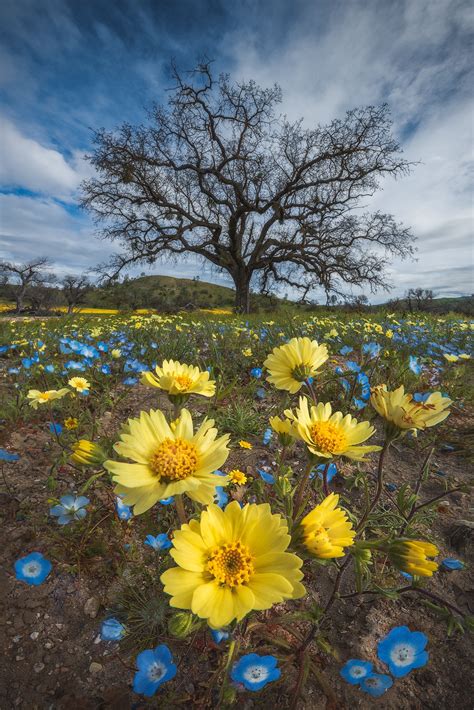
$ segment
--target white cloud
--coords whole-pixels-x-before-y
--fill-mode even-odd
[[[441,295],[451,289],[471,294],[473,287],[468,268],[458,272],[459,265],[472,265],[472,182],[473,111],[470,86],[470,58],[466,42],[473,25],[473,11],[464,0],[408,0],[398,3],[369,2],[361,3],[333,3],[325,16],[320,2],[306,6],[299,22],[290,28],[276,50],[271,41],[271,25],[249,33],[242,27],[224,36],[224,47],[235,63],[235,73],[244,80],[251,77],[264,86],[278,82],[284,91],[282,110],[293,121],[303,116],[307,126],[328,122],[354,106],[388,101],[392,111],[395,135],[412,137],[401,141],[407,159],[417,163],[408,177],[383,182],[384,190],[368,203],[371,208],[390,212],[412,229],[417,241],[418,259],[416,263],[396,261],[391,265],[390,274],[395,287],[391,295],[401,295],[411,285],[432,288]],[[387,295],[382,293],[374,300],[384,300]]]
[[[7,194],[0,194],[1,227],[0,244],[0,258],[22,262],[37,256],[48,256],[55,265],[54,270],[60,275],[67,273],[79,273],[105,260],[113,251],[112,246],[95,238],[91,227],[83,217],[71,215],[64,207],[50,198],[37,198]]]
[[[68,163],[60,151],[44,146],[37,141],[24,135],[8,119],[2,118],[0,131],[1,141],[0,181],[3,186],[11,188],[19,187],[43,194],[53,195],[60,199],[69,198],[78,186],[83,174],[83,165],[79,154],[74,154],[72,164]]]

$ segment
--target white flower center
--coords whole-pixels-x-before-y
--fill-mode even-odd
[[[401,643],[394,646],[390,653],[390,657],[394,664],[398,666],[406,666],[411,665],[416,655],[415,650],[413,646]]]
[[[28,577],[36,577],[40,574],[41,570],[41,565],[36,561],[31,561],[24,566],[23,571],[24,575]]]
[[[151,681],[158,681],[162,678],[166,671],[165,667],[162,663],[158,662],[154,662],[148,669],[148,676]]]
[[[365,670],[363,667],[359,666],[354,666],[351,672],[353,676],[358,677],[359,677],[365,674]]]
[[[264,680],[268,677],[268,670],[264,666],[252,665],[247,668],[244,674],[244,678],[249,682],[256,682]]]

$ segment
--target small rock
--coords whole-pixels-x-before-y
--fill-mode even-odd
[[[100,600],[96,597],[90,597],[86,602],[84,606],[84,613],[91,618],[95,618],[96,617],[100,607]]]
[[[39,637],[39,632],[37,631],[35,631],[30,634],[30,639],[35,640]]]
[[[103,667],[102,665],[96,662],[91,662],[90,666],[89,667],[89,671],[91,674],[95,674],[101,672]]]
[[[33,669],[35,673],[39,673],[45,668],[45,664],[40,662],[34,664]]]

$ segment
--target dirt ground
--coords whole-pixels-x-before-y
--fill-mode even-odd
[[[188,643],[162,637],[155,642],[169,642],[180,665],[172,690],[160,691],[148,702],[131,692],[135,654],[123,652],[119,645],[102,643],[98,637],[101,622],[110,607],[111,580],[99,571],[109,564],[115,546],[134,537],[134,524],[119,523],[109,532],[116,537],[84,568],[71,573],[63,557],[58,561],[53,554],[58,541],[58,528],[49,517],[47,500],[52,495],[47,487],[53,442],[43,423],[19,425],[5,434],[0,445],[21,454],[20,462],[4,465],[4,476],[9,488],[0,495],[0,512],[3,530],[1,556],[2,561],[1,604],[4,621],[0,627],[2,661],[0,675],[0,709],[105,709],[192,707],[216,707],[215,699],[202,691],[217,665],[218,650],[207,632],[199,635],[191,651]],[[327,638],[339,654],[339,661],[314,648],[314,656],[337,700],[329,699],[313,677],[307,684],[304,698],[297,705],[301,710],[331,708],[381,708],[395,710],[421,708],[466,710],[473,707],[469,670],[471,666],[472,646],[468,635],[447,637],[445,624],[418,597],[403,595],[398,603],[370,595],[333,606]],[[376,658],[376,643],[396,625],[408,625],[411,630],[421,630],[429,637],[429,664],[397,681],[384,696],[376,701],[339,678],[339,668],[351,657],[372,661],[377,671],[387,672]],[[472,567],[472,541],[467,530],[456,536],[456,521],[470,518],[469,495],[459,492],[442,501],[433,533],[441,549],[441,557],[458,557],[466,563],[464,571],[440,571],[429,583],[429,589],[444,596],[467,613],[474,613],[474,589]],[[452,485],[473,476],[465,459],[439,445],[432,460],[432,475],[423,493],[423,500],[441,493],[446,479]],[[244,708],[288,707],[296,671],[285,667],[282,682],[270,685],[257,696],[247,692],[239,697],[238,704]],[[33,550],[42,551],[53,563],[53,571],[43,585],[32,588],[14,579],[13,562]],[[386,481],[399,485],[414,478],[419,457],[407,444],[397,441],[397,450],[392,449],[387,464]],[[250,452],[236,451],[228,463],[231,467],[273,464],[268,449],[257,446]],[[326,599],[330,588],[326,570],[313,566],[305,581],[315,599]],[[73,472],[67,466],[55,473],[58,486],[54,493],[55,498],[77,487]],[[117,414],[123,418],[152,402],[143,395],[140,401],[130,396]],[[102,498],[107,521],[113,518],[113,497]],[[466,423],[451,416],[450,427]],[[274,610],[266,615],[270,626]],[[342,592],[351,588],[349,577]],[[156,534],[162,531],[157,520]],[[124,537],[117,541],[117,530]]]

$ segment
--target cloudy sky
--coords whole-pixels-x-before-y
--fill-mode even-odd
[[[58,274],[80,272],[105,260],[114,246],[96,239],[90,219],[77,206],[78,185],[91,171],[84,156],[90,149],[93,128],[112,128],[124,121],[140,123],[150,102],[164,98],[170,83],[168,68],[171,58],[183,69],[191,68],[203,53],[215,59],[215,67],[240,79],[254,78],[261,85],[281,84],[284,93],[283,110],[290,118],[303,117],[307,126],[328,122],[353,107],[387,101],[391,107],[395,131],[407,159],[417,162],[410,176],[386,183],[370,207],[389,211],[412,228],[417,238],[417,262],[392,265],[393,295],[401,295],[410,285],[431,288],[439,295],[462,295],[473,293],[472,149],[473,145],[472,58],[474,14],[469,0],[199,0],[2,0],[0,12],[0,219],[0,257],[21,262],[43,254],[52,258]],[[202,280],[225,281],[196,263],[183,261],[172,267],[157,264],[151,272],[187,276],[199,273]]]

